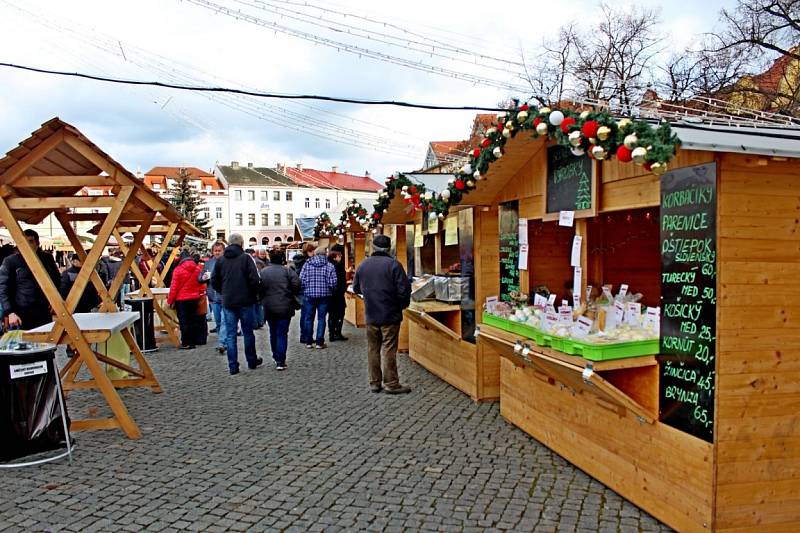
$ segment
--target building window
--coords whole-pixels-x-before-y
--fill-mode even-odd
[[[281,215],[277,213],[275,214],[274,215],[274,225],[276,226],[280,226],[281,224]]]
[[[285,200],[288,201],[292,201],[292,192],[290,191],[286,191],[285,194]]]
[[[250,213],[249,215],[248,213],[248,225],[253,226],[255,226],[256,222],[256,216],[254,213]]]
[[[253,190],[248,190],[248,201],[255,201],[255,191]]]
[[[305,198],[305,208],[310,208],[310,198]]]
[[[315,198],[315,208],[318,209],[320,208],[320,200],[319,198]]]
[[[262,192],[261,190],[261,201],[265,202],[268,201],[268,192],[267,190],[263,190]]]
[[[273,200],[276,201],[280,201],[280,191],[273,191]]]
[[[160,189],[160,184],[156,183],[153,183],[152,186],[153,189]]]
[[[235,190],[234,193],[234,197],[235,201],[241,201],[242,199],[242,191],[240,190]]]
[[[235,216],[236,225],[238,226],[242,226],[243,224],[243,214],[239,213],[238,212]]]
[[[222,219],[223,217],[223,208],[221,207],[216,207],[215,212],[215,218],[218,219]]]
[[[330,209],[331,205],[330,199],[326,199],[325,202],[325,207],[326,209]]]
[[[224,241],[225,239],[225,232],[224,230],[222,231],[217,231],[216,235],[216,239],[220,241]]]
[[[269,224],[269,215],[265,213],[262,213],[261,218],[261,225],[264,226],[268,226]]]
[[[286,217],[286,224],[290,226],[294,224],[293,215],[294,214],[287,214]]]

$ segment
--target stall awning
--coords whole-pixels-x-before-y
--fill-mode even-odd
[[[315,218],[301,218],[295,219],[295,237],[300,240],[313,240],[314,234]]]

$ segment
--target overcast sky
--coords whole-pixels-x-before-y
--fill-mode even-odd
[[[493,106],[517,91],[479,82],[440,76],[388,62],[402,60],[490,80],[509,81],[521,48],[529,55],[563,23],[595,18],[598,1],[509,0],[501,3],[466,1],[387,1],[307,0],[311,7],[298,0],[103,0],[0,0],[0,15],[5,30],[0,34],[0,62],[134,79],[247,88],[268,92],[313,94],[456,105]],[[233,160],[269,167],[281,162],[328,170],[333,165],[356,174],[370,171],[376,178],[421,167],[429,140],[457,140],[467,138],[474,112],[413,110],[388,107],[242,98],[225,95],[209,96],[165,89],[129,87],[23,72],[0,67],[0,151],[7,152],[49,118],[57,116],[75,126],[128,169],[145,171],[154,166],[194,166],[206,169]],[[635,2],[639,6],[660,7],[665,45],[680,48],[711,27],[721,7],[734,5],[733,0],[677,1]],[[370,49],[391,57],[380,61],[337,49],[335,42]],[[255,18],[248,21],[235,19],[197,4],[225,6]],[[350,34],[329,30],[334,23],[350,25]],[[367,29],[373,31],[371,41],[356,37]],[[469,58],[486,66],[477,66],[455,59]],[[262,25],[276,24],[290,35]],[[312,35],[331,45],[311,42]],[[630,2],[612,2],[614,6],[629,6]]]

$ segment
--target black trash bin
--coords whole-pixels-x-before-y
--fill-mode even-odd
[[[0,351],[0,461],[4,463],[41,452],[59,449],[71,450],[67,443],[67,431],[69,420],[61,391],[54,360],[55,346],[22,343],[13,349]],[[36,461],[42,463],[62,456]]]
[[[136,312],[140,315],[133,326],[135,338],[140,349],[143,353],[155,351],[157,350],[155,339],[154,320],[154,305],[152,297],[142,297],[140,298],[126,298],[125,303],[131,306],[132,311]]]

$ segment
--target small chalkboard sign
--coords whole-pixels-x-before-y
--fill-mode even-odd
[[[661,258],[661,323],[659,368],[660,374],[659,409],[660,421],[710,442],[713,442],[714,424],[716,321],[716,163],[710,163],[676,170],[665,174],[661,178],[660,230]]]
[[[505,301],[510,301],[510,292],[520,291],[519,262],[519,224],[518,201],[507,202],[499,205],[499,234],[500,288],[500,300]]]
[[[593,170],[594,166],[593,160],[586,156],[575,156],[564,146],[557,145],[547,148],[547,168],[545,188],[546,192],[546,199],[545,220],[556,218],[561,211],[575,211],[578,218],[596,215],[596,188]]]

